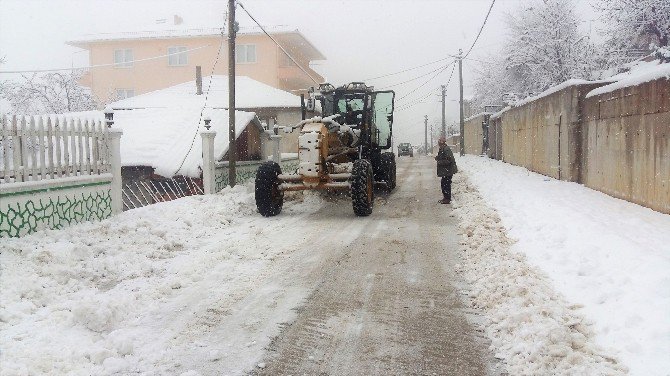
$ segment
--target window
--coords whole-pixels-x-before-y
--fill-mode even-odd
[[[184,66],[188,64],[187,53],[186,54],[187,47],[168,47],[168,66]]]
[[[133,54],[132,49],[120,49],[114,51],[114,61],[115,67],[133,67]]]
[[[256,45],[237,45],[235,53],[236,54],[235,58],[237,64],[252,63],[256,63]]]
[[[116,94],[116,100],[119,100],[129,98],[134,96],[134,90],[132,89],[117,89],[115,90]]]

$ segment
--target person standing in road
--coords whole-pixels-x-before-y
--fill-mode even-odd
[[[453,153],[446,143],[446,139],[443,135],[438,141],[439,151],[435,159],[437,162],[437,176],[441,178],[441,187],[443,195],[443,199],[438,201],[442,204],[450,204],[451,198],[451,190],[452,176],[458,171],[455,159]]]

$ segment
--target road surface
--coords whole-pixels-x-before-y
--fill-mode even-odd
[[[297,225],[305,236],[294,247],[310,250],[311,262],[294,265],[301,276],[294,282],[312,286],[313,290],[297,310],[297,317],[291,323],[285,324],[279,336],[273,339],[263,360],[252,373],[262,375],[341,375],[368,374],[484,375],[496,372],[483,335],[472,326],[459,296],[457,275],[452,271],[457,257],[458,238],[455,219],[450,213],[452,208],[436,203],[440,197],[439,182],[430,158],[404,158],[398,160],[398,188],[390,195],[377,197],[373,214],[366,218],[354,218],[350,203],[344,199],[336,200]]]

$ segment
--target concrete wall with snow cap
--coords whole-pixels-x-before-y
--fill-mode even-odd
[[[582,183],[591,188],[653,209],[670,215],[670,79],[662,75],[653,80],[644,82],[635,81],[633,76],[628,80],[631,85],[626,85],[623,81],[592,91],[583,102],[584,153],[582,167]],[[650,74],[645,72],[646,78]]]
[[[465,152],[466,154],[481,155],[484,151],[483,149],[484,133],[481,123],[487,121],[491,114],[487,112],[482,112],[465,119],[464,124],[464,136]]]
[[[593,83],[581,80],[571,80],[550,89],[536,96],[524,100],[515,106],[495,115],[495,120],[500,123],[502,160],[560,180],[580,181],[581,149],[582,138],[581,133],[579,103],[589,91],[606,83],[604,82]]]

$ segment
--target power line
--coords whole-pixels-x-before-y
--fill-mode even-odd
[[[435,63],[449,59],[452,56],[448,56],[444,58],[443,58],[427,63],[417,66],[409,68],[399,71],[379,76],[365,79],[362,81],[368,81],[386,77],[395,75],[399,74],[416,69],[430,65],[435,64]]]
[[[407,103],[401,106],[402,107],[398,109],[398,111],[402,111],[410,108],[420,103],[425,103],[421,101],[433,94],[430,91],[428,94],[422,97],[417,100]],[[452,78],[455,69],[455,65],[454,65],[451,72],[448,80],[446,85],[445,86],[445,90],[448,88]]]
[[[487,22],[489,16],[494,5],[496,0],[492,0],[491,4],[489,8],[483,23],[476,37],[467,53],[462,58],[466,58],[470,53],[474,47],[478,40]]]
[[[421,75],[405,81],[385,86],[384,86],[379,89],[384,89],[397,86],[411,82],[431,74],[436,72],[446,67],[447,66],[442,66],[438,68]]]
[[[57,68],[53,69],[33,70],[7,71],[0,71],[0,74],[9,74],[32,73],[38,73],[51,72],[62,71],[79,70],[95,68],[113,66],[117,66],[125,64],[143,62],[186,53],[204,48],[211,46],[212,45],[206,45],[199,47],[193,48],[185,51],[170,53],[163,55],[147,58],[129,61],[125,61],[121,63],[116,63],[100,64],[81,67]]]
[[[236,2],[245,12],[260,28],[284,53],[288,56],[290,60],[312,80],[315,84],[319,85],[320,83],[311,76],[284,48],[284,47],[279,44],[276,39],[269,34],[265,29],[250,13],[243,5],[243,4],[238,1]],[[231,27],[235,27],[232,24]]]
[[[212,69],[210,76],[206,94],[205,93],[204,103],[199,116],[198,125],[192,139],[188,150],[185,154],[182,160],[180,165],[173,175],[174,177],[180,171],[184,164],[188,156],[192,150],[194,143],[199,131],[203,116],[204,110],[206,107],[211,87],[213,75],[220,56],[223,44],[224,36],[223,29],[224,31],[227,24],[227,11],[224,20],[224,26],[221,33],[222,41],[219,46]]]
[[[455,60],[449,64],[445,66],[440,70],[437,73],[422,84],[412,90],[408,93],[400,97],[398,100],[401,100],[405,98],[415,92],[419,89],[427,84],[434,79],[439,75],[451,65],[455,64]]]

